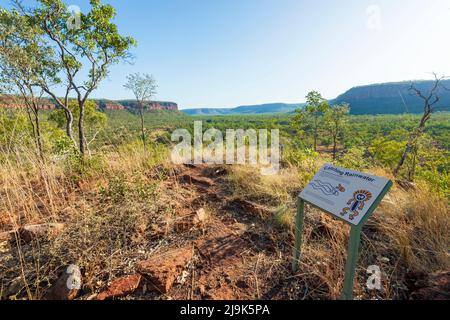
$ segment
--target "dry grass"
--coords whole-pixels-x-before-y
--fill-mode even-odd
[[[264,204],[275,206],[291,203],[296,194],[302,189],[302,183],[300,169],[292,167],[282,169],[279,175],[262,176],[258,168],[246,166],[232,166],[230,175],[227,178],[230,191],[236,195],[241,197],[260,202]]]
[[[407,192],[397,187],[393,188],[363,230],[361,254],[358,266],[355,289],[359,298],[364,299],[378,298],[389,299],[405,298],[408,294],[404,283],[409,272],[431,272],[450,269],[450,259],[448,249],[450,245],[448,206],[447,202],[428,192],[426,187],[418,186],[417,190]],[[346,225],[308,206],[303,241],[301,267],[298,275],[294,276],[287,274],[291,250],[285,250],[281,258],[274,256],[265,256],[266,265],[260,260],[260,277],[268,283],[282,283],[281,287],[274,296],[270,295],[268,298],[338,299],[342,288],[349,230]],[[275,207],[274,214],[271,221],[277,231],[270,226],[265,228],[267,232],[277,232],[279,239],[287,239],[279,229],[289,233],[292,242],[295,211],[295,196],[302,186],[300,181],[301,171],[296,168],[286,168],[278,176],[264,177],[258,175],[258,170],[247,167],[234,167],[228,179],[229,187],[237,196],[246,197],[256,202]],[[367,268],[373,265],[379,266],[382,272],[382,290],[373,292],[367,290],[364,285],[368,277]],[[371,173],[389,177],[387,172],[375,168]]]
[[[67,159],[42,164],[36,161],[33,154],[24,152],[13,157],[2,159],[0,170],[0,232],[16,230],[23,225],[50,222],[62,222],[67,226],[62,233],[48,241],[35,241],[25,246],[19,241],[12,241],[6,251],[0,246],[0,293],[15,280],[20,279],[16,296],[32,299],[42,298],[46,288],[53,283],[63,267],[75,262],[82,269],[84,292],[94,292],[114,277],[132,272],[135,262],[147,258],[162,247],[179,242],[188,241],[192,235],[173,232],[173,224],[185,210],[185,200],[195,196],[195,191],[179,188],[175,178],[177,169],[168,164],[165,150],[151,150],[145,153],[132,146],[94,159],[92,163],[83,165],[83,170],[73,161],[69,167]],[[293,276],[289,271],[296,196],[314,172],[308,167],[285,167],[277,176],[261,176],[257,167],[232,166],[224,178],[223,189],[232,196],[246,199],[268,208],[272,215],[255,219],[254,233],[273,244],[274,250],[269,250],[265,242],[256,249],[253,258],[246,263],[257,297],[272,299],[337,299],[342,287],[349,227],[314,209],[308,207],[300,272]],[[419,186],[416,191],[407,192],[397,188],[393,189],[363,230],[361,256],[358,266],[355,290],[359,298],[404,298],[408,295],[403,285],[407,271],[425,271],[450,270],[448,250],[450,244],[449,233],[448,204]],[[370,293],[365,287],[367,266],[379,265],[383,273],[383,291]],[[220,208],[210,207],[208,211],[217,216]],[[384,171],[374,170],[375,174],[386,175]]]
[[[164,154],[158,154],[153,158],[147,153],[136,151],[132,153],[120,152],[108,155],[108,161],[102,159],[101,166],[86,164],[86,171],[80,172],[75,166],[67,167],[67,161],[42,163],[37,162],[30,153],[27,158],[24,154],[3,162],[0,170],[1,186],[1,216],[0,232],[16,230],[25,225],[57,222],[65,224],[64,231],[49,241],[41,241],[37,240],[25,245],[19,241],[18,234],[5,252],[0,252],[0,293],[13,280],[20,276],[18,297],[25,295],[30,299],[40,299],[46,287],[52,283],[64,267],[70,264],[76,264],[83,270],[85,290],[91,291],[101,286],[116,275],[125,274],[133,268],[133,262],[147,257],[164,242],[171,239],[155,237],[155,233],[163,232],[168,220],[173,219],[176,204],[160,183],[171,174],[172,168],[164,163]]]

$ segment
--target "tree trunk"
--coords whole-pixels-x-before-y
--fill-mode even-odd
[[[333,138],[333,161],[337,160],[336,159],[337,149],[337,138],[335,135]]]
[[[146,142],[145,129],[144,125],[143,108],[143,104],[141,101],[140,106],[140,110],[141,126],[141,130],[142,140],[143,144],[144,152],[146,151]]]
[[[79,107],[80,111],[78,124],[79,136],[79,151],[82,157],[86,156],[85,155],[86,147],[86,142],[84,128],[84,118],[85,106],[83,101],[79,101]]]
[[[314,151],[317,151],[317,147],[318,133],[318,116],[316,115],[314,115]]]
[[[44,155],[43,148],[41,131],[40,122],[39,118],[38,109],[37,109],[34,114],[35,116],[36,134],[37,145],[38,149],[39,155],[42,161],[44,161]]]
[[[65,109],[66,119],[66,133],[67,135],[73,143],[76,148],[76,143],[74,138],[73,135],[73,116],[72,112],[69,111]]]
[[[41,133],[39,115],[39,107],[37,103],[33,94],[32,89],[28,88],[31,93],[31,102],[25,94],[24,96],[28,118],[33,130],[33,136],[38,157],[43,161],[44,161]],[[31,114],[31,113],[33,113],[33,118]]]
[[[417,157],[418,145],[416,144],[412,151],[412,161],[411,166],[408,173],[408,177],[409,181],[414,181],[415,177],[415,172],[417,160]]]
[[[335,161],[337,157],[337,145],[339,133],[339,122],[337,121],[336,120],[334,124],[333,141],[333,161]]]
[[[426,112],[423,116],[420,123],[418,128],[411,133],[410,137],[403,153],[399,161],[399,162],[393,172],[393,176],[397,177],[406,160],[408,155],[413,151],[416,145],[418,137],[419,139],[421,135],[422,135],[425,128],[426,123],[430,117],[431,112]]]
[[[39,154],[39,150],[37,138],[37,134],[36,129],[35,122],[32,117],[31,114],[31,107],[29,106],[27,106],[27,113],[29,122],[32,128],[33,136],[34,141],[36,149],[38,152]]]
[[[66,134],[72,142],[75,148],[76,148],[77,145],[75,139],[73,135],[72,126],[73,128],[73,115],[69,108],[68,103],[69,105],[69,99],[68,97],[69,91],[66,92],[66,95],[64,99],[64,102],[59,99],[58,98],[58,97],[45,86],[41,86],[42,90],[48,94],[49,96],[53,98],[57,105],[63,109],[65,113],[66,119]]]
[[[314,132],[314,151],[317,151],[317,142],[318,138],[317,127],[315,127]]]

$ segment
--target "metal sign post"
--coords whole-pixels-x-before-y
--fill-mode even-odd
[[[341,299],[346,300],[353,300],[353,287],[354,279],[359,253],[359,248],[361,231],[368,218],[370,217],[393,185],[392,181],[379,177],[377,177],[354,171],[329,165],[325,165],[313,179],[299,196],[297,210],[295,240],[292,265],[292,271],[297,273],[299,265],[301,254],[302,233],[305,213],[305,203],[317,208],[343,221],[351,226],[348,248],[348,254],[345,269],[344,287],[342,293]]]

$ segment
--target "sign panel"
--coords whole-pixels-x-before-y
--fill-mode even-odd
[[[371,207],[376,201],[389,182],[388,179],[334,166],[328,164],[323,166],[313,179],[306,187],[300,195],[300,198],[336,216],[353,225],[358,225]]]

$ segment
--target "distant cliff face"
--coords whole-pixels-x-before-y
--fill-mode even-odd
[[[98,105],[100,109],[109,110],[125,110],[126,108],[124,106],[117,103],[111,102],[106,102],[103,104],[99,103]]]
[[[0,108],[21,109],[25,108],[27,107],[24,101],[20,99],[15,99],[11,97],[7,97],[3,96],[1,97],[0,98]],[[38,103],[38,108],[41,110],[52,110],[56,108],[56,107],[52,102],[47,99],[40,99]]]
[[[139,106],[136,101],[128,100],[121,101],[99,100],[93,100],[96,102],[98,109],[103,110],[130,110],[128,111],[138,110]],[[14,98],[10,96],[0,96],[0,108],[19,109],[26,108],[26,104],[19,98]],[[145,102],[145,110],[164,110],[173,111],[178,110],[178,104],[171,102],[167,102],[154,101],[150,102]],[[47,99],[40,99],[39,104],[39,109],[44,110],[51,110],[56,109],[56,105],[51,101]]]
[[[411,82],[400,82],[394,83],[377,84],[353,88],[330,102],[333,104],[339,104],[345,102],[350,104],[351,113],[356,115],[367,114],[389,114],[412,113],[419,113],[423,112],[424,102],[410,90]],[[446,111],[450,110],[450,92],[443,88],[450,88],[450,81],[447,80],[442,82],[442,86],[437,90],[440,100],[436,106],[437,110]],[[416,81],[413,85],[425,95],[429,93],[435,81]]]
[[[139,109],[139,104],[134,100],[109,101],[105,100],[96,101],[100,109],[105,110],[126,110],[133,111]],[[144,102],[144,110],[161,110],[174,111],[178,110],[178,105],[172,102],[150,101],[152,102]]]

